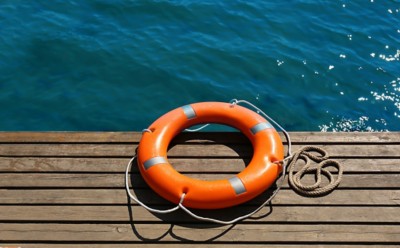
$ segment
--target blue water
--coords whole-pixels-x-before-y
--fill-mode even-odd
[[[248,1],[231,0],[221,1],[195,1],[51,0],[18,1],[14,0],[1,0],[0,6],[0,130],[61,130],[136,131],[147,127],[163,113],[185,104],[202,101],[228,101],[233,98],[246,99],[256,104],[288,130],[297,131],[400,131],[400,1],[388,0],[332,0]]]

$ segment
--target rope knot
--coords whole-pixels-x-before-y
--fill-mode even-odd
[[[334,190],[339,184],[341,180],[343,174],[343,170],[341,165],[337,161],[330,159],[327,152],[323,149],[319,147],[311,146],[306,146],[294,153],[288,165],[289,169],[289,182],[292,188],[298,193],[305,196],[314,197],[324,196]],[[315,183],[311,185],[305,185],[300,181],[305,175],[311,173],[315,175]],[[294,173],[295,166],[299,160],[302,160],[305,164],[300,170]],[[329,184],[321,186],[322,182],[322,175],[323,175],[329,179]],[[329,169],[326,167],[334,167],[337,171],[337,175],[336,179]],[[317,165],[314,167],[312,167],[311,162],[312,160]]]

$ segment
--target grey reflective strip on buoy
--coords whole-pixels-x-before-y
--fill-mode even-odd
[[[268,122],[261,122],[263,123],[259,123],[254,126],[250,129],[251,133],[254,135],[260,131],[271,128],[275,128]]]
[[[238,195],[246,192],[246,189],[242,181],[237,177],[235,177],[228,179],[228,180],[233,188],[234,188],[236,194]]]
[[[186,114],[187,119],[192,119],[196,117],[196,114],[193,108],[189,105],[186,105],[181,108],[183,109],[185,116]]]
[[[158,156],[160,157],[154,157],[145,161],[143,165],[146,170],[153,166],[153,165],[165,163],[168,163],[165,157]]]

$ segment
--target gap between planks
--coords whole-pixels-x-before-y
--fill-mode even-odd
[[[0,132],[0,143],[44,143],[48,142],[55,143],[131,143],[139,142],[142,132]],[[294,143],[333,143],[337,142],[342,143],[400,143],[400,132],[364,132],[312,132],[289,132],[291,138]],[[183,132],[175,138],[176,142],[180,142],[190,140],[193,142],[202,142],[208,140],[225,143],[228,142],[238,142],[236,140],[248,142],[246,137],[242,134],[237,132],[199,132],[193,133]],[[284,140],[284,135],[280,133],[281,139]]]
[[[43,241],[101,242],[155,242],[159,243],[184,241],[189,242],[221,242],[233,244],[248,243],[271,243],[276,242],[293,244],[326,242],[353,243],[385,243],[392,244],[400,242],[400,226],[387,224],[382,225],[330,224],[260,224],[242,224],[226,226],[218,226],[207,224],[188,224],[184,226],[164,223],[134,224],[57,224],[49,223],[27,224],[10,223],[0,226],[1,240],[6,241],[30,241],[38,242]]]
[[[8,190],[0,189],[0,193],[2,200],[1,205],[95,205],[125,205],[128,203],[125,189],[62,189],[30,190]],[[298,206],[395,206],[400,207],[400,190],[353,190],[344,190],[338,189],[323,197],[315,198],[311,198],[300,196],[291,189],[282,189],[272,201],[273,206],[282,205],[287,206],[291,205]],[[150,189],[134,190],[147,204],[162,204],[169,205],[169,203],[156,195]],[[257,205],[262,203],[268,195],[272,194],[272,190],[269,190],[250,202],[249,205]]]

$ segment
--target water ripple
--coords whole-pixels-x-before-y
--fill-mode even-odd
[[[251,1],[180,1],[176,0],[126,1],[119,0],[113,1],[30,1],[16,4],[13,0],[5,0],[0,3],[0,101],[2,108],[0,130],[139,130],[147,126],[161,114],[178,106],[193,102],[214,100],[227,101],[232,98],[241,98],[253,101],[289,130],[354,131],[376,131],[399,130],[400,118],[399,60],[400,54],[400,6],[398,1],[311,1],[307,0],[279,2]]]

